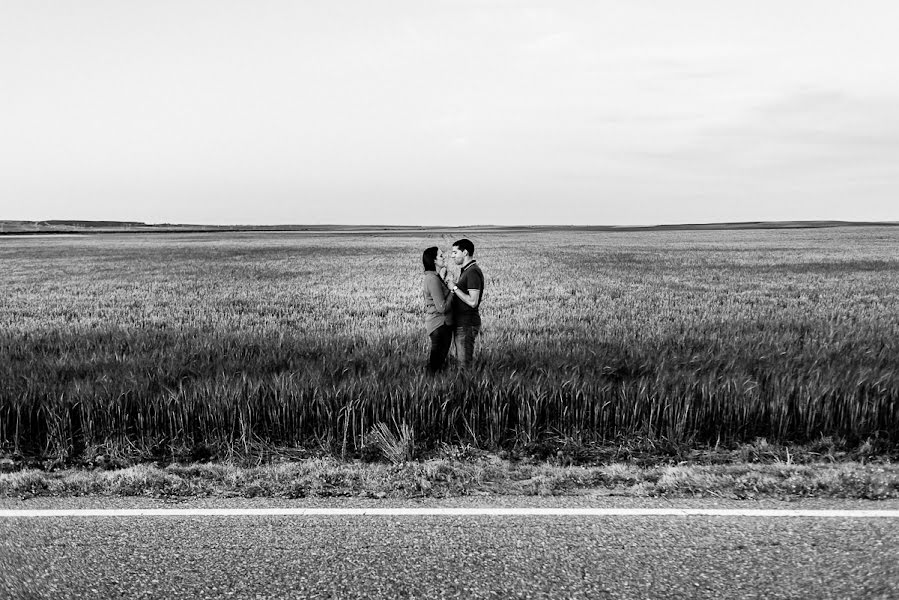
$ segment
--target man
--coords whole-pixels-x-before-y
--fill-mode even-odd
[[[456,265],[461,265],[461,272],[456,284],[451,287],[453,296],[451,310],[455,326],[454,339],[457,360],[463,369],[470,368],[473,358],[475,341],[481,326],[479,307],[484,291],[484,276],[474,257],[474,245],[469,239],[461,239],[453,244],[451,256]]]

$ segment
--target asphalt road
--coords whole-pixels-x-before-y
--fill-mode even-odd
[[[0,598],[575,598],[899,598],[899,519],[851,519],[711,517],[440,517],[426,516],[178,517],[0,518]]]

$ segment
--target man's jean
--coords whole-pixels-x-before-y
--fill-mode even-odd
[[[455,328],[454,335],[454,343],[456,351],[456,357],[460,367],[466,369],[471,367],[473,360],[475,340],[479,333],[480,326],[463,326]]]

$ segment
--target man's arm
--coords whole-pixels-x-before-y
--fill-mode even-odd
[[[453,293],[466,304],[473,308],[477,307],[480,299],[481,291],[478,289],[470,290],[467,294],[454,285],[453,289]]]

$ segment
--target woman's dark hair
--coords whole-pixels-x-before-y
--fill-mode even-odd
[[[436,271],[436,264],[435,264],[438,254],[439,250],[437,246],[433,247],[429,247],[423,251],[422,260],[425,271]]]

